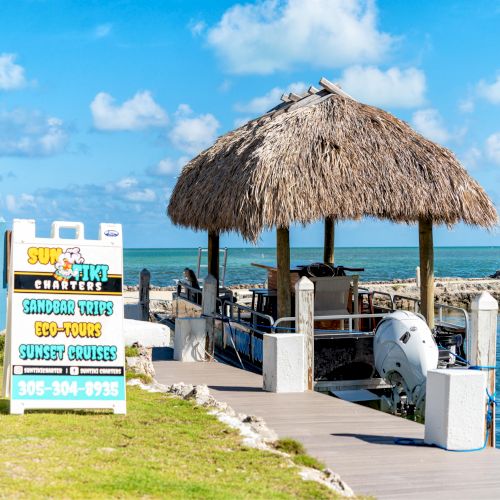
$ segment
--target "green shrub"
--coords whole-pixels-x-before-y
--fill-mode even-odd
[[[125,356],[128,357],[135,357],[139,355],[139,350],[137,347],[131,346],[126,346],[125,349]]]
[[[146,374],[139,373],[135,373],[127,370],[126,375],[126,380],[136,379],[140,379],[144,384],[149,384],[153,381],[152,377]]]
[[[292,455],[304,455],[306,452],[304,446],[299,442],[291,438],[283,438],[278,440],[275,444],[276,449],[285,453]]]
[[[296,465],[312,468],[322,471],[327,467],[315,458],[309,455],[304,454],[300,454],[293,457],[293,460]]]
[[[307,455],[304,446],[299,442],[291,438],[282,438],[275,443],[275,448],[280,451],[291,455],[293,461],[296,465],[300,466],[313,468],[319,470],[325,469],[325,465],[310,455]]]

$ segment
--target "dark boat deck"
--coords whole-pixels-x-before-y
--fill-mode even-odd
[[[405,446],[395,444],[395,438],[410,438],[423,439],[424,433],[423,425],[319,393],[279,394],[264,392],[260,375],[220,363],[183,363],[172,361],[155,361],[156,378],[160,383],[169,384],[179,382],[208,385],[215,398],[226,402],[236,411],[263,417],[270,428],[274,429],[280,437],[291,437],[303,443],[309,453],[319,459],[336,472],[359,494],[369,494],[382,499],[399,499],[403,498],[424,499],[500,499],[500,450],[487,449],[479,452],[463,453],[447,452],[436,448],[421,446]]]

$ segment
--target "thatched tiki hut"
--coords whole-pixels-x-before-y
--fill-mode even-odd
[[[418,223],[419,231],[422,311],[432,326],[434,313],[433,249],[432,228],[435,224],[453,225],[461,221],[469,225],[492,227],[497,223],[497,214],[494,206],[480,185],[472,179],[449,150],[428,140],[413,130],[407,123],[380,109],[357,102],[336,86],[322,78],[320,91],[313,87],[303,96],[291,94],[282,97],[283,102],[262,116],[219,138],[214,145],[191,160],[184,168],[173,191],[167,212],[175,224],[209,232],[210,270],[215,275],[218,271],[218,234],[227,231],[237,231],[247,240],[255,242],[264,229],[277,228],[278,296],[278,316],[288,316],[290,311],[289,267],[289,226],[294,223],[305,224],[325,219],[325,262],[333,261],[333,245],[334,221],[370,217],[409,224]]]

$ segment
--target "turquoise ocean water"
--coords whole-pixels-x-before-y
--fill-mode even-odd
[[[415,269],[418,264],[418,248],[336,248],[335,253],[336,263],[348,267],[365,267],[365,272],[361,274],[361,281],[401,279],[415,276]],[[130,285],[137,284],[140,271],[144,268],[151,270],[152,284],[162,286],[172,286],[175,278],[181,278],[185,267],[196,269],[198,249],[127,249],[124,253],[124,266],[125,284]],[[500,268],[500,247],[435,247],[435,276],[452,277],[484,277],[493,273]],[[236,248],[228,250],[226,284],[253,283],[262,283],[266,278],[265,270],[250,266],[252,262],[267,264],[275,264],[275,248]],[[291,253],[291,263],[312,263],[322,260],[322,248],[292,248]],[[497,338],[497,366],[500,366],[500,320]],[[500,411],[497,411],[497,447],[500,447]],[[497,373],[497,393],[500,393],[500,369]]]
[[[336,248],[335,259],[337,264],[349,267],[363,267],[366,271],[360,275],[362,280],[384,280],[413,277],[418,263],[418,248]],[[124,264],[125,284],[130,285],[137,284],[141,269],[146,268],[150,270],[153,284],[163,286],[174,285],[174,278],[181,278],[184,267],[190,267],[196,270],[197,262],[197,249],[126,249],[124,256]],[[484,277],[500,269],[500,246],[496,247],[443,247],[435,249],[435,276],[478,277]],[[275,264],[275,248],[232,248],[228,250],[226,284],[251,283],[265,282],[266,274],[265,270],[251,266],[251,262]],[[291,253],[291,263],[312,263],[322,260],[322,248],[292,248]]]

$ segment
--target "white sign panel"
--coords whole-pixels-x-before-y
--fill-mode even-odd
[[[36,238],[34,220],[13,220],[11,261],[9,273],[9,293],[6,356],[4,371],[4,391],[10,399],[10,413],[23,413],[25,409],[48,408],[111,408],[116,413],[126,413],[123,326],[123,302],[122,291],[123,257],[121,224],[100,224],[98,240],[84,239],[84,228],[82,223],[53,222],[51,238]],[[60,231],[69,229],[76,231],[76,238],[61,238]]]

